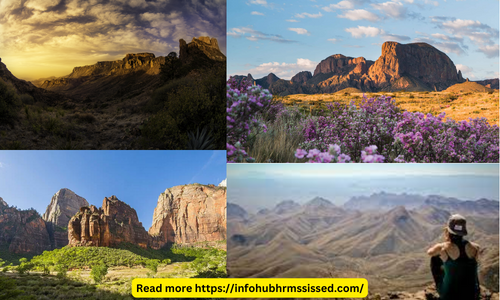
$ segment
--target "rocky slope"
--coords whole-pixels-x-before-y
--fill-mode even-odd
[[[18,253],[26,253],[39,254],[46,250],[50,250],[52,249],[46,224],[39,214],[34,209],[26,210],[19,210],[14,207],[9,207],[5,201],[0,197],[0,247],[7,248],[9,252]]]
[[[97,99],[101,100],[120,99],[128,99],[132,97],[139,97],[155,88],[160,82],[159,74],[161,65],[165,63],[165,56],[156,57],[153,53],[128,53],[123,59],[114,61],[102,61],[92,65],[79,67],[75,67],[69,75],[44,81],[39,87],[47,90],[54,91],[79,99]],[[179,58],[184,65],[200,59],[206,59],[218,61],[225,61],[226,57],[219,50],[217,39],[208,37],[202,37],[198,38],[194,38],[190,43],[186,43],[182,38],[179,42],[180,45]]]
[[[79,211],[80,207],[86,206],[90,205],[89,204],[86,199],[77,195],[72,191],[66,188],[60,190],[52,197],[51,201],[42,217],[46,222],[50,222],[58,226],[63,227],[67,227],[69,221],[73,215]]]
[[[68,225],[68,238],[70,246],[115,246],[121,243],[131,243],[146,248],[149,242],[149,237],[141,222],[139,222],[136,211],[124,202],[118,200],[116,196],[108,197],[104,198],[101,209],[94,206],[80,208],[80,211],[71,218]]]
[[[315,278],[322,277],[335,277],[344,278],[361,277],[369,279],[372,299],[434,299],[425,297],[424,289],[432,280],[428,258],[426,251],[430,245],[442,241],[443,226],[454,209],[461,206],[454,201],[459,201],[469,209],[465,216],[468,220],[468,239],[478,243],[483,250],[479,272],[480,283],[493,292],[498,292],[498,214],[484,215],[487,202],[483,199],[474,201],[450,200],[453,206],[449,206],[443,199],[453,199],[445,197],[439,197],[441,204],[433,204],[447,209],[442,209],[425,203],[426,198],[435,202],[439,198],[415,195],[407,195],[407,201],[400,195],[379,193],[365,199],[373,199],[378,204],[383,204],[382,198],[386,196],[388,200],[382,209],[369,209],[362,211],[345,206],[338,207],[326,199],[318,197],[302,204],[291,201],[285,201],[256,214],[247,213],[244,209],[235,204],[231,204],[228,210],[228,273],[233,277]]]
[[[176,186],[168,189],[159,196],[157,205],[154,211],[153,219],[153,223],[148,233],[154,238],[153,247],[160,248],[169,243],[188,244],[207,241],[218,241],[226,239],[226,187],[216,187],[212,185],[202,185],[195,184]]]
[[[26,94],[31,96],[36,101],[45,103],[52,104],[62,101],[67,100],[67,97],[50,91],[47,91],[38,87],[37,87],[30,82],[20,79],[19,79],[12,74],[4,63],[3,64],[0,57],[0,79],[12,85],[16,91],[18,95]]]
[[[302,93],[312,94],[319,93],[331,93],[350,87],[357,88],[365,92],[390,91],[404,90],[411,91],[442,91],[452,85],[465,81],[461,73],[447,55],[430,45],[425,43],[402,44],[395,42],[385,42],[382,46],[381,56],[374,62],[361,57],[355,58],[337,54],[330,56],[322,61],[317,65],[313,74],[307,71],[303,71],[293,76],[291,80],[279,80],[273,73],[260,79],[253,79],[250,74],[246,76],[237,76],[237,80],[248,78],[266,88],[274,94],[284,95]],[[486,80],[481,84],[488,84],[493,88],[498,86],[498,81],[492,80]],[[268,76],[273,75],[272,80]]]

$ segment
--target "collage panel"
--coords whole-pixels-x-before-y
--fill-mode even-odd
[[[499,163],[499,71],[499,3],[485,0],[471,1],[429,1],[425,0],[393,1],[381,0],[305,1],[288,1],[281,3],[269,0],[228,0],[227,24],[228,48],[228,160],[234,162],[284,163],[316,162],[457,163]]]
[[[148,149],[171,150],[225,150],[226,133],[224,104],[226,67],[226,0],[191,1],[171,0],[1,0],[0,8],[0,150],[115,150]]]
[[[228,276],[234,278],[366,278],[368,282],[368,299],[498,299],[499,243],[499,169],[497,164],[385,164],[381,165],[355,164],[327,165],[321,164],[228,164],[227,256]]]
[[[132,280],[139,278],[212,278],[226,277],[226,151],[0,151],[0,298],[7,299],[132,299]]]

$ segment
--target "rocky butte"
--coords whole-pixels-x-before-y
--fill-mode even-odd
[[[144,248],[148,246],[149,237],[141,222],[139,222],[136,211],[128,205],[122,201],[118,200],[115,195],[109,198],[105,197],[101,208],[97,208],[93,205],[89,207],[81,207],[79,212],[70,219],[68,226],[68,234],[69,246],[115,246],[121,243],[132,243]]]
[[[52,246],[50,242],[49,235],[45,223],[35,209],[23,210],[18,210],[17,208],[8,206],[6,202],[0,197],[0,246],[7,248],[9,252],[18,253],[41,253],[46,250],[51,250]]]
[[[256,80],[249,74],[245,76],[235,76],[236,80],[247,78],[269,90],[274,94],[284,95],[302,93],[310,94],[321,93],[332,93],[352,86],[365,92],[408,90],[406,91],[441,91],[455,84],[465,82],[462,74],[447,55],[434,47],[426,43],[417,43],[403,44],[389,41],[382,44],[381,55],[376,61],[367,60],[362,57],[354,58],[339,54],[332,55],[321,61],[316,67],[313,74],[307,71],[303,71],[293,76],[291,80],[283,80],[278,78],[272,73],[265,77]],[[498,80],[493,79],[477,82],[492,87],[498,87]]]
[[[226,239],[226,188],[220,186],[192,184],[177,186],[167,189],[159,196],[157,205],[154,211],[153,219],[153,223],[148,233],[153,237],[153,248],[160,248],[169,243],[186,244],[209,241],[218,241]]]

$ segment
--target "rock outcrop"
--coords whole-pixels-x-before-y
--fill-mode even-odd
[[[219,50],[218,42],[216,38],[204,37],[203,36],[198,38],[194,37],[190,43],[186,43],[184,39],[179,39],[179,59],[184,63],[189,63],[201,56],[204,56],[212,60],[221,61],[225,61],[226,59],[225,55]]]
[[[295,83],[300,83],[298,84],[306,83],[310,78],[311,80],[312,76],[311,72],[307,71],[303,71],[298,73],[290,79],[292,80],[291,81]]]
[[[169,243],[186,244],[208,241],[218,241],[226,239],[226,188],[207,185],[192,184],[177,186],[167,189],[159,196],[157,205],[154,211],[153,219],[153,223],[148,233],[153,237],[153,248],[160,248]]]
[[[144,248],[148,247],[149,237],[141,222],[140,223],[135,210],[125,203],[117,199],[116,195],[109,198],[104,198],[101,209],[94,206],[80,208],[80,211],[71,218],[68,225],[68,238],[70,246],[115,246],[121,243],[130,243],[138,245]]]
[[[382,88],[389,88],[399,79],[405,76],[409,76],[425,83],[432,87],[436,87],[437,91],[445,89],[451,85],[459,82],[459,77],[456,67],[447,55],[427,43],[420,43],[402,44],[395,42],[385,42],[382,46],[382,54],[373,65],[368,69],[368,74],[375,87]]]
[[[5,201],[0,197],[0,246],[8,248],[9,252],[18,253],[24,253],[39,254],[46,250],[52,250],[48,232],[45,223],[39,214],[34,209],[24,210],[19,210],[14,207],[9,207]]]
[[[485,86],[485,87],[493,89],[499,89],[499,79],[497,78],[493,79],[489,79],[480,81],[475,81],[478,83]]]
[[[274,83],[280,79],[275,75],[276,74],[271,73],[267,75],[267,76],[260,79],[255,80],[255,83],[266,89],[267,89]]]
[[[225,179],[217,186],[222,187],[227,187],[227,179]]]
[[[66,228],[71,217],[75,215],[79,211],[80,207],[86,206],[90,205],[89,204],[86,199],[76,194],[72,191],[66,188],[63,188],[56,193],[52,198],[50,203],[47,207],[46,211],[42,217],[46,222],[50,222],[58,226]]]
[[[273,79],[271,84],[268,76],[254,80],[257,84],[269,89],[272,94],[286,95],[300,93],[314,94],[319,93],[330,93],[351,87],[359,89],[366,92],[408,90],[409,91],[441,91],[454,84],[464,82],[462,74],[447,55],[430,45],[425,43],[402,44],[395,42],[385,42],[382,46],[381,56],[374,62],[361,57],[355,58],[337,54],[330,56],[319,63],[316,67],[313,75],[306,71],[301,72],[292,77],[291,81]],[[245,77],[239,76],[239,81]]]

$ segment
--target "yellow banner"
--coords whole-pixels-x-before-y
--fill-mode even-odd
[[[340,298],[344,297],[357,298],[365,298],[368,294],[368,283],[366,279],[361,278],[251,278],[137,278],[132,281],[132,295],[137,298]]]

